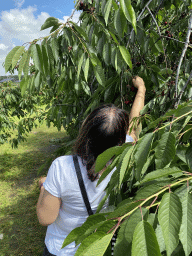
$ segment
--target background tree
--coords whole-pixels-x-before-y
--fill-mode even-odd
[[[134,145],[126,144],[109,149],[99,156],[96,163],[96,171],[100,171],[108,160],[115,156],[114,160],[100,178],[99,184],[116,165],[116,169],[106,190],[106,196],[99,207],[98,213],[106,199],[110,195],[110,205],[108,212],[96,214],[88,218],[83,226],[72,231],[65,241],[64,246],[75,240],[77,244],[81,243],[76,255],[91,255],[94,250],[94,255],[110,255],[110,241],[114,233],[118,230],[118,236],[113,255],[190,255],[192,248],[191,244],[192,234],[192,200],[191,196],[192,150],[191,142],[192,130],[192,104],[191,69],[192,63],[191,52],[192,4],[190,0],[179,1],[156,0],[142,1],[89,0],[76,2],[76,9],[81,10],[80,22],[77,24],[69,20],[63,25],[55,18],[51,17],[46,20],[41,29],[51,28],[50,35],[44,38],[36,39],[27,46],[15,47],[8,55],[5,61],[5,72],[18,68],[19,76],[24,75],[20,84],[22,97],[27,94],[36,97],[41,92],[41,103],[48,105],[43,115],[46,119],[48,126],[51,122],[60,129],[63,125],[74,139],[83,119],[96,107],[102,103],[112,103],[129,111],[131,107],[135,92],[130,80],[134,75],[138,75],[144,79],[147,88],[146,105],[141,114],[140,120],[143,126],[141,137]],[[30,67],[31,59],[35,65]]]

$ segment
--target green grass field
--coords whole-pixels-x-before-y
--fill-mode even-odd
[[[38,178],[47,174],[50,163],[55,157],[53,153],[59,145],[55,143],[55,145],[49,141],[53,141],[58,138],[62,138],[66,136],[65,130],[59,132],[55,127],[47,128],[45,124],[40,127],[30,132],[27,141],[20,144],[18,149],[12,149],[10,144],[5,144],[0,146],[0,256],[10,256],[14,255],[21,256],[41,256],[43,251],[46,227],[41,226],[38,222],[36,214],[36,205],[39,195],[38,182]]]

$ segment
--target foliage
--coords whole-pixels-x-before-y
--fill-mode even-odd
[[[7,81],[0,84],[0,107],[1,111],[0,116],[0,145],[9,140],[7,139],[11,137],[10,141],[13,147],[17,147],[18,143],[25,140],[25,134],[32,130],[33,127],[37,126],[36,120],[40,122],[44,117],[44,110],[37,106],[41,104],[41,99],[39,95],[32,95],[27,92],[26,91],[22,98],[20,88],[18,83],[12,83],[11,81]],[[13,135],[13,130],[17,130],[17,134],[15,138],[11,138],[12,133]]]
[[[112,177],[106,189],[106,195],[100,204],[97,214],[88,218],[84,225],[72,231],[64,242],[64,246],[74,241],[81,244],[78,249],[76,255],[90,255],[90,251],[97,255],[110,255],[110,241],[113,234],[118,231],[117,242],[115,246],[114,255],[190,255],[192,250],[191,243],[192,236],[191,231],[191,196],[192,150],[191,146],[192,124],[192,104],[191,69],[192,63],[191,52],[192,4],[191,0],[177,1],[160,0],[138,1],[122,0],[118,1],[112,0],[85,0],[76,4],[76,8],[82,11],[80,18],[80,23],[76,24],[69,19],[65,24],[60,24],[56,18],[49,17],[42,26],[42,30],[51,27],[50,35],[42,39],[36,39],[25,48],[17,46],[8,54],[5,63],[5,71],[13,71],[16,66],[19,71],[19,76],[24,75],[20,85],[22,96],[42,93],[42,103],[47,105],[45,116],[48,124],[52,123],[60,129],[62,125],[75,135],[85,117],[96,107],[103,103],[113,103],[119,107],[130,110],[135,93],[131,80],[134,75],[138,75],[144,79],[147,88],[146,105],[142,111],[140,120],[143,126],[139,141],[133,144],[127,144],[109,149],[98,157],[96,164],[96,171],[100,171],[109,159],[114,156],[113,162],[101,176],[99,183],[113,170]],[[110,204],[114,210],[99,213],[108,195]],[[34,64],[30,64],[31,58]]]

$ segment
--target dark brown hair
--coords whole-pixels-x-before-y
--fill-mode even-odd
[[[105,151],[107,149],[114,146],[121,145],[125,143],[126,135],[128,128],[129,122],[129,118],[128,113],[124,110],[118,108],[112,104],[106,104],[97,108],[90,113],[83,123],[80,129],[79,134],[73,148],[73,152],[81,157],[84,165],[86,165],[88,176],[91,181],[94,181],[98,176],[98,172],[96,175],[91,169],[91,168],[95,162],[98,155]]]

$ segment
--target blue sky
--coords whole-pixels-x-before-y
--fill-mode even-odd
[[[52,16],[58,18],[61,22],[65,22],[72,12],[74,8],[75,4],[73,0],[32,0],[34,1],[26,0],[1,0],[0,9],[0,75],[6,75],[4,69],[2,65],[8,52],[14,47],[18,45],[22,45],[26,42],[29,42],[37,38],[45,36],[49,34],[50,29],[40,31],[41,26],[48,17]],[[76,12],[72,19],[77,23],[79,16],[79,12]]]

